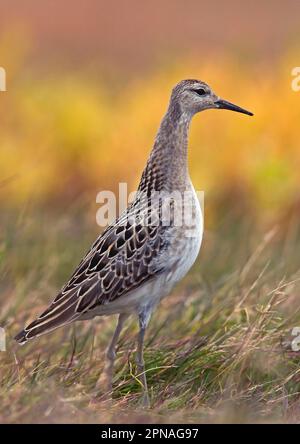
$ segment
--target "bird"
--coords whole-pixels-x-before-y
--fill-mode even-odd
[[[137,339],[136,362],[143,391],[142,402],[144,406],[150,406],[144,359],[144,338],[151,316],[160,302],[187,273],[197,258],[201,245],[203,233],[203,216],[198,198],[189,175],[188,162],[188,139],[190,124],[193,116],[202,111],[210,109],[220,109],[229,110],[252,116],[251,112],[223,99],[216,95],[208,84],[200,80],[188,79],[179,82],[172,90],[168,108],[162,120],[147,162],[142,174],[135,198],[125,211],[101,233],[81,261],[69,279],[61,289],[45,311],[14,337],[20,345],[72,322],[91,319],[97,316],[118,315],[117,325],[107,350],[102,380],[107,393],[112,393],[112,382],[117,343],[126,319],[132,315],[136,316],[139,326]],[[184,212],[190,218],[180,217]]]

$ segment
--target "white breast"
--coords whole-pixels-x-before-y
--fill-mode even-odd
[[[203,217],[198,199],[194,190],[192,188],[193,198],[191,202],[194,213],[192,225],[187,225],[179,227],[173,230],[170,236],[170,245],[168,250],[161,259],[167,271],[159,275],[154,279],[142,285],[138,288],[112,302],[96,307],[93,312],[88,314],[91,317],[99,315],[126,312],[130,313],[133,309],[139,311],[143,306],[152,307],[156,306],[162,298],[168,295],[176,283],[182,279],[187,273],[194,263],[198,255],[200,249],[203,233]]]
[[[201,209],[200,204],[194,189],[192,189],[193,193],[193,210],[194,214],[192,219],[193,225],[185,227],[184,232],[184,236],[182,236],[179,242],[179,248],[177,249],[178,261],[174,265],[173,273],[170,273],[169,278],[174,284],[183,278],[188,272],[194,263],[199,253],[203,235],[203,215]]]

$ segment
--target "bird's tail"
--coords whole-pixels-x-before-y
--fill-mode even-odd
[[[74,320],[74,318],[70,317],[63,319],[59,317],[54,320],[45,320],[40,317],[34,321],[17,334],[14,338],[20,345],[24,345],[27,341],[51,332],[64,325],[68,324]]]
[[[26,327],[13,338],[21,345],[25,344],[27,341],[51,332],[62,326],[70,323],[74,319],[69,319],[61,320],[59,319],[55,322],[43,322],[43,319],[38,318]]]
[[[76,299],[74,300],[67,298],[62,295],[64,297],[57,297],[51,305],[36,319],[16,335],[14,339],[21,345],[32,339],[48,333],[64,325],[68,324],[78,318],[80,314],[76,312],[75,308],[77,301]]]
[[[25,344],[27,342],[26,333],[25,329],[24,329],[15,336],[14,339],[21,345]]]

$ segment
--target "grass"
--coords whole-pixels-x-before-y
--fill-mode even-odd
[[[76,66],[76,70],[55,67],[51,62],[28,64],[31,54],[26,52],[26,38],[11,45],[5,39],[0,41],[9,79],[8,92],[1,95],[0,110],[1,149],[0,154],[0,326],[4,327],[7,335],[7,352],[0,352],[0,422],[182,422],[299,421],[299,353],[291,350],[291,329],[300,325],[299,300],[300,259],[299,204],[299,96],[291,87],[291,69],[298,58],[297,44],[284,51],[272,64],[226,50],[201,59],[194,53],[163,58],[140,76],[129,79],[122,71],[105,73],[105,66]],[[147,335],[146,360],[152,407],[148,412],[140,409],[140,387],[134,362],[136,326],[134,319],[128,323],[120,341],[114,384],[113,404],[109,406],[103,399],[94,405],[95,386],[103,367],[104,351],[114,327],[115,319],[101,318],[67,327],[19,348],[12,338],[17,332],[44,309],[70,274],[99,231],[94,223],[96,210],[87,205],[101,189],[116,191],[116,183],[127,182],[130,190],[137,183],[161,118],[167,106],[170,90],[178,80],[192,76],[208,81],[218,94],[254,112],[254,119],[211,110],[196,118],[191,127],[190,150],[190,168],[195,188],[209,194],[205,218],[207,226],[199,259],[187,277],[160,306],[153,317]],[[219,196],[219,190],[226,190],[227,196]],[[74,202],[63,211],[66,202]]]
[[[4,232],[0,243],[1,309],[0,325],[5,327],[7,335],[7,351],[0,354],[1,423],[101,422],[300,422],[300,384],[299,353],[291,350],[291,329],[300,325],[299,286],[300,233],[296,217],[289,217],[289,221],[259,229],[257,221],[238,207],[215,219],[219,221],[213,228],[207,226],[203,245],[198,261],[185,279],[161,305],[153,317],[147,335],[145,356],[151,399],[151,410],[142,410],[140,406],[140,386],[134,362],[136,326],[135,320],[128,322],[120,340],[115,372],[113,401],[111,405],[103,398],[94,404],[95,386],[103,367],[104,351],[116,321],[109,317],[75,324],[33,341],[22,347],[17,346],[12,338],[26,322],[41,312],[68,276],[96,235],[97,230],[89,211],[75,205],[62,212],[34,212],[29,208],[21,214],[10,212],[1,215]]]

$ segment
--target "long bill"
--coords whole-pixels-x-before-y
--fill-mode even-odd
[[[215,102],[216,108],[221,109],[225,109],[241,113],[246,114],[250,116],[253,116],[253,113],[242,108],[228,101],[221,99],[220,99]]]

